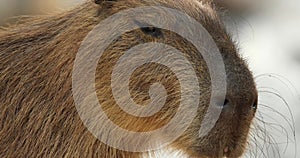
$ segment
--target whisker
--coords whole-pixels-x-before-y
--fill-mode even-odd
[[[274,96],[280,100],[283,105],[287,110],[288,116],[285,115],[280,111],[265,103],[259,103],[259,108],[257,112],[256,116],[253,122],[253,127],[251,127],[250,138],[248,144],[254,147],[250,149],[250,155],[256,157],[280,157],[287,152],[290,143],[294,143],[294,150],[295,148],[294,157],[296,158],[297,154],[297,147],[296,134],[295,119],[291,108],[287,99],[281,94],[282,90],[280,90],[270,87],[265,86],[257,87],[260,95],[264,94]],[[297,90],[289,80],[283,76],[277,74],[271,73],[259,75],[255,77],[256,83],[259,84],[264,78],[269,79],[269,78],[274,79],[279,82],[287,88],[292,97],[297,98],[298,101],[300,101],[300,97],[298,98],[295,96],[300,96]],[[283,134],[285,137],[283,141],[277,141]],[[277,120],[279,116],[282,119]],[[292,132],[292,136],[290,135]],[[268,119],[268,121],[265,120]]]
[[[291,81],[289,80],[285,77],[281,75],[273,73],[268,73],[264,74],[258,75],[255,77],[254,78],[257,84],[260,81],[258,80],[264,77],[268,77],[273,79],[277,79],[277,81],[278,81],[282,84],[286,86],[290,91],[294,97],[299,96],[300,96],[299,94],[300,94]],[[300,100],[299,98],[298,100]]]
[[[280,94],[274,92],[268,91],[259,91],[259,92],[271,94],[278,97],[284,104],[288,110],[289,112],[290,117],[291,117],[293,133],[294,137],[296,137],[296,133],[295,128],[296,130],[295,125],[295,120],[291,109],[287,101],[281,96],[280,95]]]

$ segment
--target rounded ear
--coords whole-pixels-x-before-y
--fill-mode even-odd
[[[115,0],[92,0],[95,2],[93,3],[100,4],[106,1],[108,2],[117,1]]]

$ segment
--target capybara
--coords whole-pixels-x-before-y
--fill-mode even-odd
[[[153,62],[146,63],[136,68],[130,76],[129,92],[133,101],[141,105],[146,105],[153,99],[149,92],[154,84],[158,82],[163,85],[167,96],[161,110],[148,117],[139,117],[127,113],[119,107],[113,95],[112,78],[114,66],[126,51],[135,46],[146,43],[163,43],[179,50],[182,54],[191,64],[196,76],[200,94],[197,110],[193,111],[186,109],[187,114],[194,112],[197,114],[184,132],[176,140],[163,147],[180,151],[189,156],[202,158],[209,157],[213,158],[224,157],[240,157],[246,149],[249,130],[257,108],[257,92],[253,77],[245,62],[238,54],[238,49],[215,12],[213,4],[209,1],[189,0],[97,0],[86,2],[75,8],[65,12],[47,16],[19,19],[23,22],[2,28],[0,36],[0,157],[85,157],[114,158],[141,157],[148,153],[117,149],[100,140],[88,130],[77,111],[72,90],[74,64],[77,53],[86,37],[96,25],[110,16],[123,10],[145,6],[161,6],[178,10],[195,19],[208,31],[219,50],[225,66],[226,74],[226,98],[219,100],[218,105],[222,111],[214,127],[203,137],[199,137],[199,131],[205,114],[208,109],[212,95],[212,82],[207,64],[202,56],[191,42],[172,31],[155,27],[142,27],[124,33],[115,40],[106,48],[98,62],[93,85],[99,102],[107,117],[120,128],[135,132],[144,132],[153,131],[166,125],[174,117],[179,108],[182,99],[181,92],[181,82],[171,68],[164,65]],[[107,139],[122,143],[124,137],[120,135],[111,136],[108,130]],[[166,133],[155,137],[150,137],[149,140],[155,139],[158,144],[169,137]],[[185,76],[185,70],[180,68],[180,63],[178,67],[181,75]],[[107,124],[101,124],[101,130],[107,130]],[[116,84],[122,87],[124,82],[116,80]],[[138,58],[131,57],[128,62],[135,62]],[[141,140],[137,145],[146,144],[147,140]],[[93,53],[86,49],[86,55]],[[93,110],[89,108],[90,112],[93,116]],[[186,102],[194,102],[192,99]],[[154,152],[150,148],[149,153]]]

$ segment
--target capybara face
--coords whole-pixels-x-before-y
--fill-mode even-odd
[[[86,37],[96,25],[114,14],[132,8],[150,6],[160,6],[175,9],[184,13],[198,22],[205,28],[215,42],[224,63],[226,90],[225,97],[213,95],[212,80],[207,62],[193,43],[175,32],[164,28],[160,28],[133,18],[129,23],[138,26],[134,29],[124,32],[110,43],[97,62],[94,79],[94,88],[98,102],[105,115],[100,115],[99,119],[107,118],[121,129],[138,133],[146,133],[165,127],[182,108],[186,116],[192,116],[191,121],[181,135],[166,146],[181,151],[192,157],[238,157],[242,155],[246,146],[249,129],[257,107],[257,92],[253,78],[245,63],[237,53],[237,48],[220,21],[211,3],[194,0],[151,0],[147,1],[141,0],[94,1],[98,4],[87,2],[71,11],[45,18],[34,18],[19,25],[14,25],[6,31],[0,32],[0,93],[1,114],[0,119],[0,157],[20,156],[26,154],[30,156],[102,157],[141,157],[140,151],[123,150],[97,139],[97,135],[119,143],[128,141],[124,135],[112,135],[113,131],[109,127],[109,121],[102,121],[98,134],[94,134],[87,126],[92,125],[91,121],[85,121],[78,114],[74,97],[81,96],[84,101],[89,100],[90,94],[83,94],[84,89],[74,93],[74,76],[76,65],[76,54],[85,44]],[[126,58],[125,64],[119,66],[125,70],[114,72],[116,67],[127,51],[140,45],[145,46],[139,51],[149,50],[162,56],[157,59],[166,62],[162,63],[150,61],[140,65],[129,75],[128,83],[125,83],[122,75],[126,72],[126,68],[137,61],[148,55],[133,54],[130,58]],[[114,92],[122,91],[124,87],[128,89],[131,100],[142,107],[150,105],[154,107],[163,102],[161,109],[146,117],[141,117],[128,113],[118,105],[127,102],[125,96],[116,97]],[[211,130],[205,136],[199,137],[199,130],[204,126],[203,121],[210,106],[220,110],[220,114]],[[148,143],[147,140],[162,144],[172,136],[167,133],[175,129],[169,128],[159,135],[150,136],[145,140],[139,140],[137,146]],[[181,58],[175,58],[163,50],[154,48],[165,45],[169,49],[173,48],[181,52]],[[199,97],[189,98],[182,95],[182,91],[186,90],[188,94],[193,94],[198,85]],[[93,117],[99,114],[92,109],[86,108],[83,115],[89,115]],[[95,50],[92,45],[84,49],[86,57],[93,54]],[[109,35],[105,32],[96,32],[100,38]],[[86,82],[84,72],[77,83]],[[184,77],[192,74],[196,76],[192,81]],[[171,21],[180,23],[179,18],[169,17]],[[188,107],[196,103],[195,110]],[[92,43],[100,42],[96,38]],[[132,110],[135,115],[139,112]],[[174,64],[172,68],[167,64]],[[160,93],[166,95],[161,98]],[[185,67],[187,63],[183,59],[187,61],[189,66]],[[182,124],[179,120],[178,127]],[[217,65],[223,63],[213,63]],[[210,102],[215,99],[215,103]]]

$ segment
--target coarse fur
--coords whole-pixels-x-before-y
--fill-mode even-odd
[[[35,157],[96,157],[129,158],[140,157],[145,153],[138,153],[122,151],[108,146],[93,136],[84,125],[77,113],[72,94],[72,72],[76,54],[82,42],[89,32],[100,22],[111,15],[125,9],[143,6],[157,5],[177,9],[189,15],[201,23],[214,39],[223,57],[227,74],[227,98],[233,109],[230,113],[225,108],[215,126],[209,134],[202,138],[198,138],[198,134],[204,114],[208,107],[211,93],[211,83],[206,64],[193,45],[178,35],[167,30],[162,30],[163,37],[154,37],[146,34],[139,30],[135,30],[125,33],[109,46],[98,63],[95,83],[98,99],[107,115],[114,123],[127,130],[142,132],[154,130],[165,125],[175,115],[180,99],[180,83],[172,71],[166,67],[155,63],[146,64],[135,70],[131,77],[130,88],[131,95],[135,102],[145,106],[150,99],[148,93],[150,85],[156,82],[162,83],[168,93],[167,101],[162,110],[150,118],[138,118],[127,114],[119,108],[112,96],[111,83],[111,73],[115,64],[125,51],[136,45],[149,42],[161,42],[180,50],[191,63],[196,72],[199,82],[201,95],[199,108],[196,117],[190,126],[176,141],[171,144],[170,148],[181,151],[191,157],[238,157],[242,155],[245,149],[251,122],[255,114],[253,106],[257,101],[257,92],[252,75],[244,61],[238,54],[234,43],[226,32],[211,3],[194,0],[117,0],[115,1],[98,1],[94,3],[89,1],[69,11],[62,13],[45,17],[35,17],[24,20],[21,24],[8,26],[0,32],[0,150],[0,157],[22,157],[26,156]],[[159,136],[158,141],[167,136]],[[228,147],[228,151],[223,150]]]

